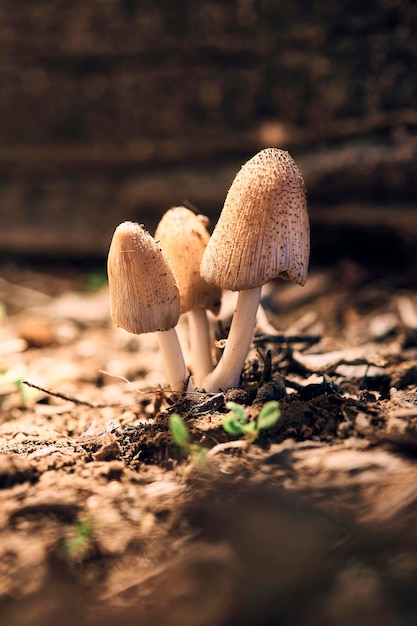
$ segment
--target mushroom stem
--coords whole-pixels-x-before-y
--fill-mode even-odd
[[[260,301],[262,287],[256,287],[251,289],[245,290],[239,292],[235,311],[227,340],[225,349],[221,358],[215,369],[204,379],[203,384],[204,389],[209,393],[222,391],[239,386],[241,372],[251,344],[258,306]]]
[[[201,386],[205,377],[213,370],[213,364],[211,352],[210,329],[206,311],[203,307],[194,307],[188,313],[189,339],[192,356],[192,364],[193,376],[197,387]]]
[[[189,373],[186,367],[178,337],[174,327],[168,330],[156,332],[162,356],[165,371],[171,390],[180,393],[183,391],[189,377]],[[195,388],[189,380],[187,387],[186,392],[191,394]]]

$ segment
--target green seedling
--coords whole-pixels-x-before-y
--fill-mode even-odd
[[[261,430],[265,430],[274,426],[280,418],[280,411],[278,402],[274,401],[266,402],[255,420],[251,420],[247,414],[244,407],[234,402],[227,402],[226,407],[230,410],[222,424],[225,431],[229,434],[235,437],[242,437],[243,439],[235,441],[220,443],[216,445],[210,450],[197,444],[192,443],[189,430],[183,420],[178,414],[174,414],[169,417],[169,426],[173,440],[183,453],[190,461],[190,468],[197,466],[204,466],[208,459],[220,452],[232,448],[244,448],[257,439]]]
[[[182,452],[191,462],[193,466],[197,465],[201,466],[205,464],[208,450],[205,448],[191,442],[190,434],[188,429],[182,418],[178,414],[174,414],[169,417],[169,426],[174,443],[180,448]]]
[[[98,272],[93,272],[88,274],[85,278],[84,284],[87,291],[93,292],[98,291],[104,287],[107,283],[107,276],[105,272],[101,272],[97,271]]]
[[[182,419],[178,414],[174,414],[169,417],[169,425],[172,437],[177,446],[180,447],[183,452],[187,457],[190,452],[191,446],[189,430]]]
[[[8,370],[0,371],[0,401],[2,397],[10,395],[10,393],[18,392],[21,406],[26,406],[29,396],[26,388],[23,382],[23,372],[22,368],[19,367]]]
[[[251,421],[248,416],[243,406],[233,402],[227,402],[226,407],[230,410],[222,424],[225,431],[232,436],[243,437],[250,443],[257,439],[261,430],[265,430],[274,426],[280,418],[280,411],[278,402],[271,401],[264,404],[256,419]]]
[[[79,561],[83,559],[91,549],[93,538],[93,529],[91,523],[83,518],[75,522],[72,535],[64,540],[61,547],[63,556],[68,560]]]

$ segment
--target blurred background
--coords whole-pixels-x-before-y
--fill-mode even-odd
[[[216,220],[231,182],[240,165],[263,147],[274,146],[289,150],[300,167],[308,189],[312,229],[312,263],[326,263],[345,257],[401,269],[415,265],[417,248],[417,4],[412,0],[210,0],[2,0],[0,7],[0,246],[2,258],[40,257],[73,260],[104,259],[115,225],[129,218],[143,223],[152,231],[165,210],[183,202]]]

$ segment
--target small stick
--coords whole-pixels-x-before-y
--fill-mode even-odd
[[[256,345],[262,343],[306,343],[313,344],[318,343],[321,339],[321,335],[291,335],[287,336],[283,334],[269,335],[262,334],[264,335],[257,335],[253,338],[252,343]]]
[[[81,400],[72,396],[67,395],[60,392],[56,392],[35,384],[28,381],[23,380],[22,383],[23,384],[43,392],[48,395],[72,402],[78,405],[87,406],[91,408],[103,408],[111,406],[122,406],[119,404],[97,404],[86,401]]]
[[[38,390],[48,395],[72,402],[78,405],[86,406],[90,408],[124,407],[125,406],[127,407],[132,405],[125,405],[118,403],[93,403],[64,394],[60,392],[56,392],[28,381],[23,380],[21,383]],[[178,394],[174,390],[162,390],[146,391],[134,390],[139,394],[143,396],[156,395],[163,391],[164,394],[171,393]]]

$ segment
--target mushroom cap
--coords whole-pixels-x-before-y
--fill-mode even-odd
[[[181,314],[197,307],[211,310],[215,315],[219,312],[221,300],[221,290],[218,286],[210,285],[203,279],[200,273],[200,266],[202,257],[210,238],[207,228],[207,218],[196,214],[182,206],[172,208],[165,213],[158,225],[155,234],[155,238],[160,244],[169,259],[177,280],[180,296]]]
[[[166,256],[152,236],[141,225],[131,222],[124,222],[117,227],[113,236],[108,256],[108,275],[110,295],[111,315],[115,324],[134,334],[169,330],[177,324],[180,312],[179,292],[173,271]]]
[[[304,182],[297,167],[289,153],[275,148],[267,148],[257,154],[242,166],[229,189],[222,212],[203,256],[200,272],[207,282],[235,292],[261,286],[273,278],[279,277],[292,280],[301,285],[306,283],[310,248],[309,223]]]

